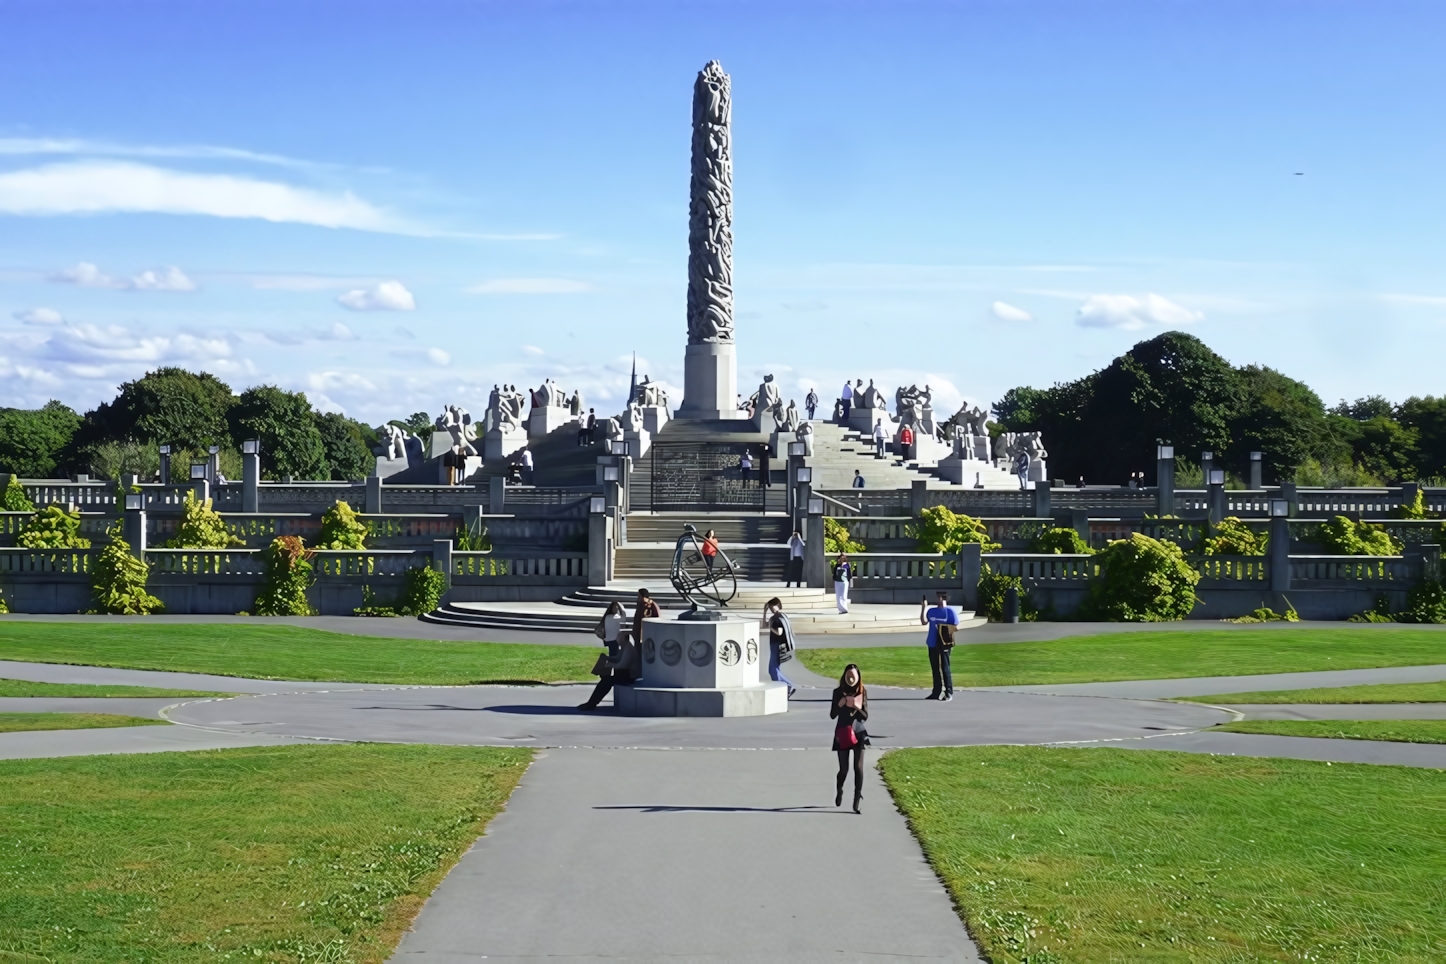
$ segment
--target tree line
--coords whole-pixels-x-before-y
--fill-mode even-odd
[[[220,448],[221,471],[229,478],[241,477],[240,442],[259,438],[263,479],[360,479],[370,474],[375,463],[371,448],[378,443],[374,429],[338,413],[316,412],[303,392],[290,392],[272,385],[253,386],[237,394],[216,376],[167,366],[121,386],[115,398],[82,415],[54,399],[39,409],[0,409],[0,471],[35,479],[85,473],[97,478],[116,479],[129,471],[151,480],[159,474],[159,445],[171,445],[171,481],[186,481],[191,461],[204,461],[211,445]]]
[[[1263,451],[1265,484],[1287,481],[1320,486],[1377,485],[1417,481],[1439,484],[1446,475],[1446,397],[1412,397],[1397,405],[1377,395],[1328,408],[1310,386],[1263,365],[1233,366],[1195,336],[1171,331],[1135,345],[1104,369],[1042,390],[1026,386],[1012,388],[992,408],[1000,431],[1043,431],[1051,476],[1075,483],[1082,476],[1088,483],[1125,483],[1133,472],[1143,471],[1148,484],[1155,483],[1157,443],[1172,443],[1178,459],[1177,484],[1198,482],[1200,453],[1207,451],[1237,479],[1247,478],[1250,451]]]

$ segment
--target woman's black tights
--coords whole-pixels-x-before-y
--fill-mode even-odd
[[[854,792],[856,798],[861,797],[863,777],[863,762],[864,746],[860,744],[850,749],[843,749],[837,750],[839,765],[837,777],[837,790],[841,793],[848,776],[850,753],[853,758]]]

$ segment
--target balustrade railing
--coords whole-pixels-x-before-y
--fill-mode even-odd
[[[890,553],[865,553],[849,553],[848,558],[853,568],[853,576],[856,586],[881,586],[896,585],[900,588],[907,588],[906,584],[946,585],[950,587],[958,587],[961,578],[958,554]],[[836,560],[836,554],[831,554],[831,560]]]
[[[1290,556],[1292,586],[1303,586],[1309,583],[1370,584],[1391,583],[1410,584],[1420,579],[1421,560],[1397,556]]]
[[[1067,583],[1082,584],[1099,574],[1099,565],[1095,556],[1082,554],[987,553],[982,558],[983,564],[994,574],[1019,577],[1028,585],[1036,585],[1046,583]]]
[[[22,481],[22,485],[29,500],[38,507],[55,504],[62,505],[71,504],[83,510],[104,510],[114,508],[116,504],[116,488],[114,483],[102,481],[90,482],[77,482],[46,480],[33,480],[28,482]]]
[[[1198,588],[1212,588],[1206,584],[1229,584],[1248,583],[1254,585],[1270,583],[1270,563],[1266,556],[1238,556],[1212,555],[1193,557],[1190,562],[1201,576]],[[1216,588],[1229,588],[1223,585]]]
[[[52,576],[77,576],[90,574],[95,549],[41,549],[7,548],[0,550],[0,575],[13,576],[47,575]]]
[[[588,553],[555,553],[536,555],[497,554],[484,552],[453,552],[452,554],[452,576],[467,581],[485,582],[492,580],[525,581],[534,580],[540,582],[551,579],[566,580],[585,580],[588,574]]]
[[[163,575],[257,577],[264,575],[265,565],[262,551],[255,549],[148,549],[144,555],[154,574]]]

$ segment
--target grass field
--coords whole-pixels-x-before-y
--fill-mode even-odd
[[[1337,962],[1438,962],[1446,959],[1446,787],[1439,772],[1424,769],[1101,749],[974,747],[894,751],[879,763],[892,792],[975,936],[995,964],[1062,964],[1307,961]]]
[[[12,732],[106,728],[152,725],[169,725],[165,720],[99,713],[21,712],[13,713],[0,713],[0,733]]]
[[[1333,720],[1244,720],[1213,727],[1212,731],[1220,730],[1232,732],[1304,737],[1314,737],[1420,743],[1446,743],[1446,720],[1390,720],[1368,721]]]
[[[91,962],[375,962],[384,961],[427,895],[505,802],[530,759],[530,750],[360,744],[269,748],[0,762],[0,960]]]
[[[587,679],[598,650],[594,645],[565,646],[401,639],[349,635],[284,625],[168,624],[140,619],[135,623],[86,624],[0,621],[0,659],[200,673],[253,678],[378,683],[452,685],[488,682],[520,682],[543,683]]]
[[[1322,704],[1409,703],[1446,702],[1446,682],[1362,685],[1358,686],[1271,691],[1256,691],[1193,697],[1180,697],[1181,700],[1219,705],[1238,704]]]
[[[0,698],[17,697],[27,698],[31,697],[136,698],[183,698],[224,696],[232,695],[212,692],[124,685],[62,684],[6,679],[0,679]]]
[[[1019,685],[1277,673],[1446,663],[1446,633],[1429,630],[1342,627],[1312,631],[1261,629],[1232,632],[1184,630],[1070,637],[1045,642],[958,645],[953,651],[952,664],[955,687]],[[858,663],[868,684],[929,687],[931,683],[927,652],[921,642],[914,646],[853,649],[800,649],[797,654],[809,670],[836,679],[849,661]]]

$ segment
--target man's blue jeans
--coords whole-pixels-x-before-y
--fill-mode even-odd
[[[946,694],[952,695],[953,689],[952,673],[950,664],[951,650],[932,645],[928,650],[932,679],[932,688],[931,695],[935,697]]]
[[[769,654],[768,671],[771,680],[784,683],[791,689],[795,689],[794,685],[781,673],[781,663],[779,658],[780,648],[778,644],[769,642]]]

